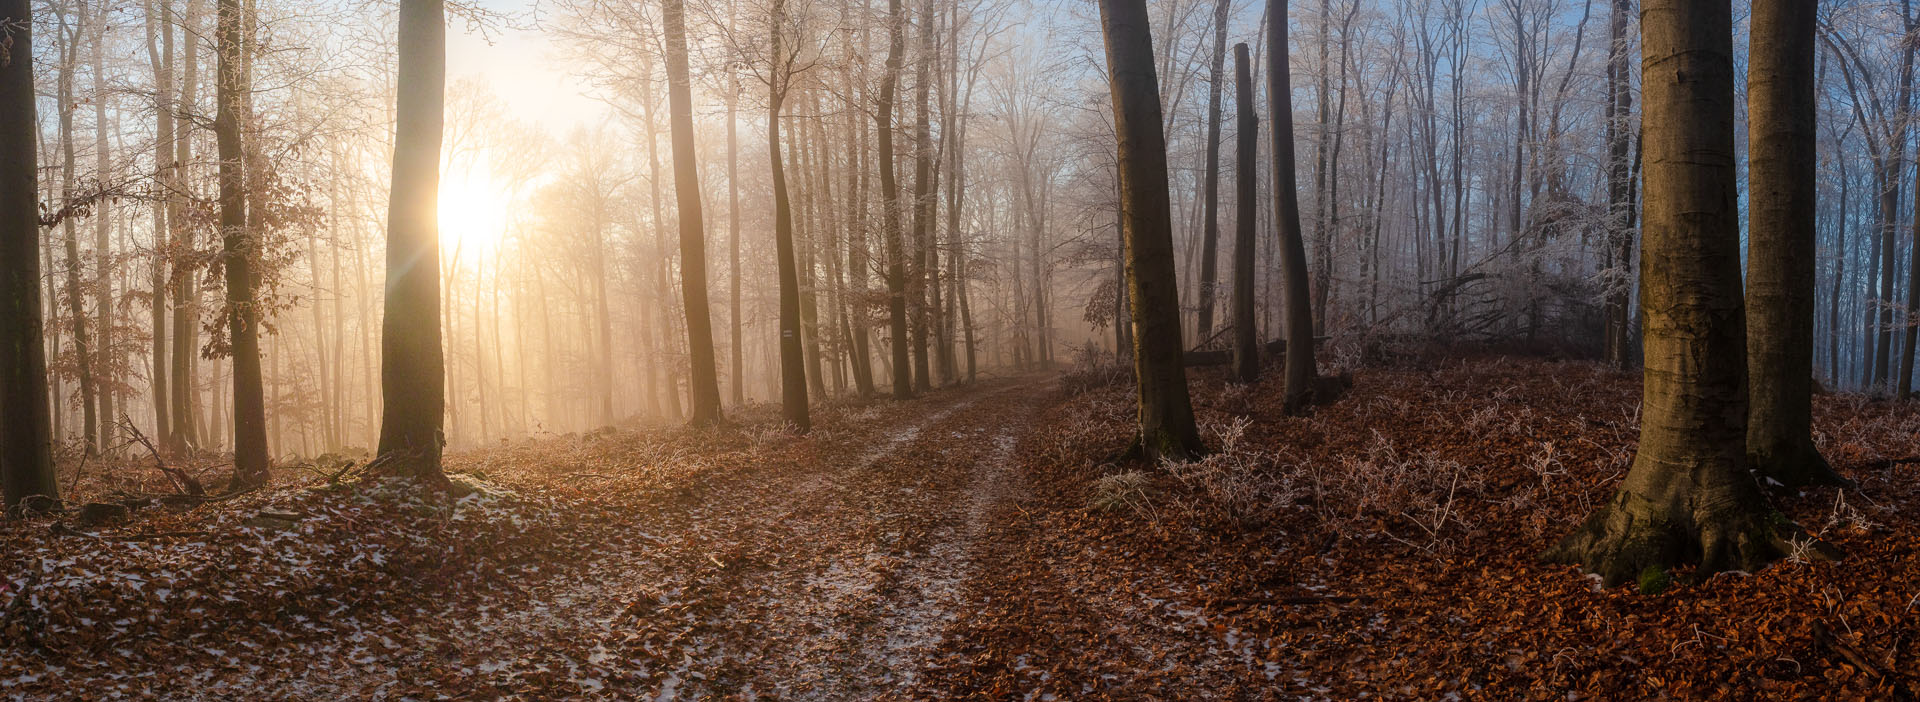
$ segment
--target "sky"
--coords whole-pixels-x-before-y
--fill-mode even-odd
[[[478,5],[508,18],[505,23],[486,32],[470,31],[467,22],[455,18],[449,25],[447,51],[449,81],[467,79],[489,85],[514,118],[539,125],[550,133],[562,133],[574,125],[598,123],[606,113],[605,106],[586,96],[587,84],[567,70],[561,51],[539,28],[538,0],[479,0]]]

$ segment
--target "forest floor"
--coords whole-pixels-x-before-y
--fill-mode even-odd
[[[1600,589],[1571,568],[1538,565],[1533,557],[1605,499],[1632,458],[1638,383],[1592,364],[1474,356],[1359,370],[1349,394],[1307,418],[1281,416],[1277,381],[1238,387],[1198,372],[1194,399],[1214,454],[1189,464],[1118,463],[1132,417],[1129,387],[1115,374],[1028,375],[933,393],[917,400],[822,407],[809,437],[787,435],[767,407],[742,413],[724,430],[622,427],[450,456],[449,470],[474,493],[456,501],[386,481],[329,481],[291,471],[278,486],[229,499],[140,509],[130,517],[85,526],[72,515],[0,523],[0,699],[1410,699],[1912,699],[1920,672],[1920,407],[1836,394],[1817,398],[1817,441],[1860,490],[1821,489],[1776,496],[1787,515],[1849,553],[1840,562],[1787,561],[1757,573],[1678,579],[1659,593]],[[83,499],[162,476],[136,462],[108,471],[96,466],[68,494]]]

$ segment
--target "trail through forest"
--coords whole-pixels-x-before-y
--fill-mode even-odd
[[[975,565],[1002,529],[997,519],[1024,490],[1012,452],[1045,400],[1058,396],[1051,378],[1025,378],[854,413],[845,424],[830,424],[809,441],[819,452],[793,462],[770,450],[768,459],[713,471],[681,484],[624,493],[594,508],[573,538],[583,546],[584,562],[537,565],[490,594],[341,612],[291,646],[235,651],[226,666],[182,658],[143,684],[118,689],[170,697],[224,690],[252,690],[264,698],[494,697],[500,694],[629,697],[642,690],[655,699],[698,698],[716,694],[753,698],[829,700],[911,696],[958,613],[979,607],[974,579],[993,576]],[[561,473],[560,481],[613,481],[612,473]]]
[[[0,522],[0,607],[0,699],[1104,699],[1617,699],[1904,698],[1912,689],[1911,618],[1920,594],[1916,419],[1905,405],[1836,394],[1817,403],[1822,449],[1861,486],[1777,495],[1785,514],[1848,552],[1840,562],[1790,560],[1756,573],[1674,580],[1671,587],[1599,589],[1574,569],[1537,564],[1535,556],[1614,487],[1633,452],[1634,378],[1592,364],[1487,358],[1361,371],[1350,396],[1307,417],[1286,417],[1276,380],[1246,387],[1204,377],[1195,398],[1212,454],[1188,463],[1114,463],[1134,419],[1130,388],[1114,374],[1023,375],[896,401],[827,405],[805,437],[784,430],[772,406],[736,411],[732,426],[708,430],[632,424],[449,455],[450,476],[474,492],[454,500],[383,478],[331,481],[287,472],[283,483],[228,498],[140,507],[131,516],[90,524],[75,514]],[[160,490],[166,479],[148,466],[89,471],[71,492],[97,498]]]

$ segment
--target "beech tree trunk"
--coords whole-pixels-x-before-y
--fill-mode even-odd
[[[909,291],[913,298],[911,313],[912,376],[915,392],[931,390],[928,338],[928,317],[932,312],[927,303],[930,252],[934,210],[932,159],[933,155],[930,122],[929,95],[934,26],[931,0],[923,0],[921,4],[919,36],[920,41],[916,59],[915,94],[913,217],[913,247]]]
[[[1218,0],[1214,16],[1214,43],[1210,77],[1205,170],[1203,174],[1203,230],[1198,292],[1196,336],[1202,340],[1207,339],[1213,331],[1219,226],[1218,226],[1222,105],[1227,28],[1232,0]],[[1235,315],[1238,320],[1237,301]]]
[[[165,243],[170,239],[168,191],[176,187],[173,177],[174,126],[172,76],[175,46],[172,24],[166,15],[170,8],[166,0],[147,0],[144,5],[148,58],[154,74],[156,123],[155,142],[155,180],[159,189],[158,197],[152,204],[154,254],[150,269],[151,359],[150,387],[155,415],[155,440],[165,444],[173,434],[170,418],[170,394],[168,389],[167,270],[170,257]]]
[[[811,428],[800,313],[800,296],[792,217],[781,147],[781,110],[791,76],[783,72],[789,70],[783,48],[786,27],[785,0],[774,0],[771,10],[772,55],[776,64],[770,72],[767,125],[768,143],[775,208],[775,231],[779,294],[779,337],[781,384],[784,417],[799,433],[808,433]]]
[[[196,403],[199,320],[197,285],[194,279],[195,267],[175,261],[170,281],[173,300],[171,378],[171,413],[174,431],[168,442],[173,451],[184,451],[198,446],[203,434],[199,431],[200,405]],[[176,189],[168,199],[168,218],[175,252],[186,254],[195,247],[194,231],[187,221],[189,170],[192,160],[193,110],[198,92],[199,41],[189,39],[183,43],[183,70],[178,102],[179,112],[175,117],[174,165]],[[181,28],[183,37],[198,37],[205,0],[188,0]]]
[[[681,285],[689,350],[691,410],[689,423],[694,426],[706,426],[723,421],[708,300],[702,203],[697,171],[688,68],[684,0],[663,0],[663,17],[666,40],[666,60],[669,82],[670,122],[678,210],[681,263]]]
[[[249,229],[245,147],[241,132],[246,121],[250,75],[243,55],[247,19],[238,0],[220,0],[217,5],[218,50],[215,129],[219,159],[219,212],[226,291],[226,315],[232,363],[233,440],[234,464],[230,489],[239,490],[262,486],[268,481],[269,457],[259,331],[261,318],[256,299],[258,253],[263,232]]]
[[[0,0],[0,26],[9,27],[10,45],[0,49],[0,406],[6,407],[6,421],[0,423],[0,494],[8,508],[29,496],[59,497],[51,455],[52,442],[41,284],[40,226],[38,218],[37,125],[30,0]]]
[[[1134,365],[1138,386],[1139,445],[1148,458],[1186,459],[1203,451],[1192,410],[1182,356],[1181,323],[1175,269],[1165,141],[1148,13],[1143,0],[1100,0],[1119,158],[1128,292],[1134,329]]]
[[[1303,236],[1301,231],[1294,155],[1290,69],[1287,58],[1287,0],[1270,0],[1268,7],[1269,52],[1267,69],[1271,118],[1276,221],[1284,279],[1287,350],[1285,361],[1285,406],[1289,413],[1302,412],[1312,400],[1316,374],[1314,354],[1314,321]]]
[[[1678,565],[1697,564],[1702,575],[1727,570],[1755,570],[1785,553],[1789,533],[1749,473],[1745,446],[1747,411],[1746,350],[1736,189],[1731,7],[1729,0],[1644,0],[1642,7],[1646,185],[1641,276],[1645,366],[1641,435],[1634,463],[1614,498],[1543,557],[1547,560],[1578,565],[1612,585],[1637,577],[1644,581]]]
[[[1753,7],[1748,77],[1749,117],[1749,251],[1747,281],[1747,333],[1750,398],[1747,450],[1754,470],[1782,484],[1844,483],[1815,448],[1811,436],[1811,395],[1817,230],[1815,60],[1816,3],[1805,0],[1755,0]]]
[[[880,184],[887,266],[889,329],[891,349],[892,394],[897,401],[913,397],[911,368],[908,348],[905,255],[902,237],[897,184],[894,169],[894,150],[892,117],[904,46],[904,19],[901,0],[889,0],[888,28],[890,40],[876,113]]]
[[[1258,379],[1260,371],[1259,347],[1255,318],[1255,262],[1258,152],[1257,143],[1258,122],[1254,107],[1254,90],[1251,76],[1249,47],[1241,42],[1234,47],[1235,66],[1236,134],[1235,186],[1236,224],[1234,249],[1233,310],[1233,373],[1238,382],[1251,383]],[[1203,307],[1203,319],[1209,316]]]
[[[382,417],[378,450],[385,472],[444,486],[440,460],[444,443],[445,373],[440,320],[439,277],[440,273],[437,210],[440,158],[444,124],[445,40],[443,0],[400,0],[396,119],[386,258],[386,293],[382,331],[381,359]]]

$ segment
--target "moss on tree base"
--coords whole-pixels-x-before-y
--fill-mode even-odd
[[[1723,507],[1720,513],[1700,512],[1682,520],[1668,517],[1650,501],[1635,499],[1628,491],[1621,491],[1583,524],[1540,557],[1545,562],[1579,566],[1583,571],[1600,576],[1606,588],[1629,582],[1647,582],[1650,573],[1664,573],[1681,566],[1695,566],[1698,577],[1726,571],[1755,571],[1792,554],[1831,561],[1842,555],[1836,549],[1812,537],[1770,508]]]

